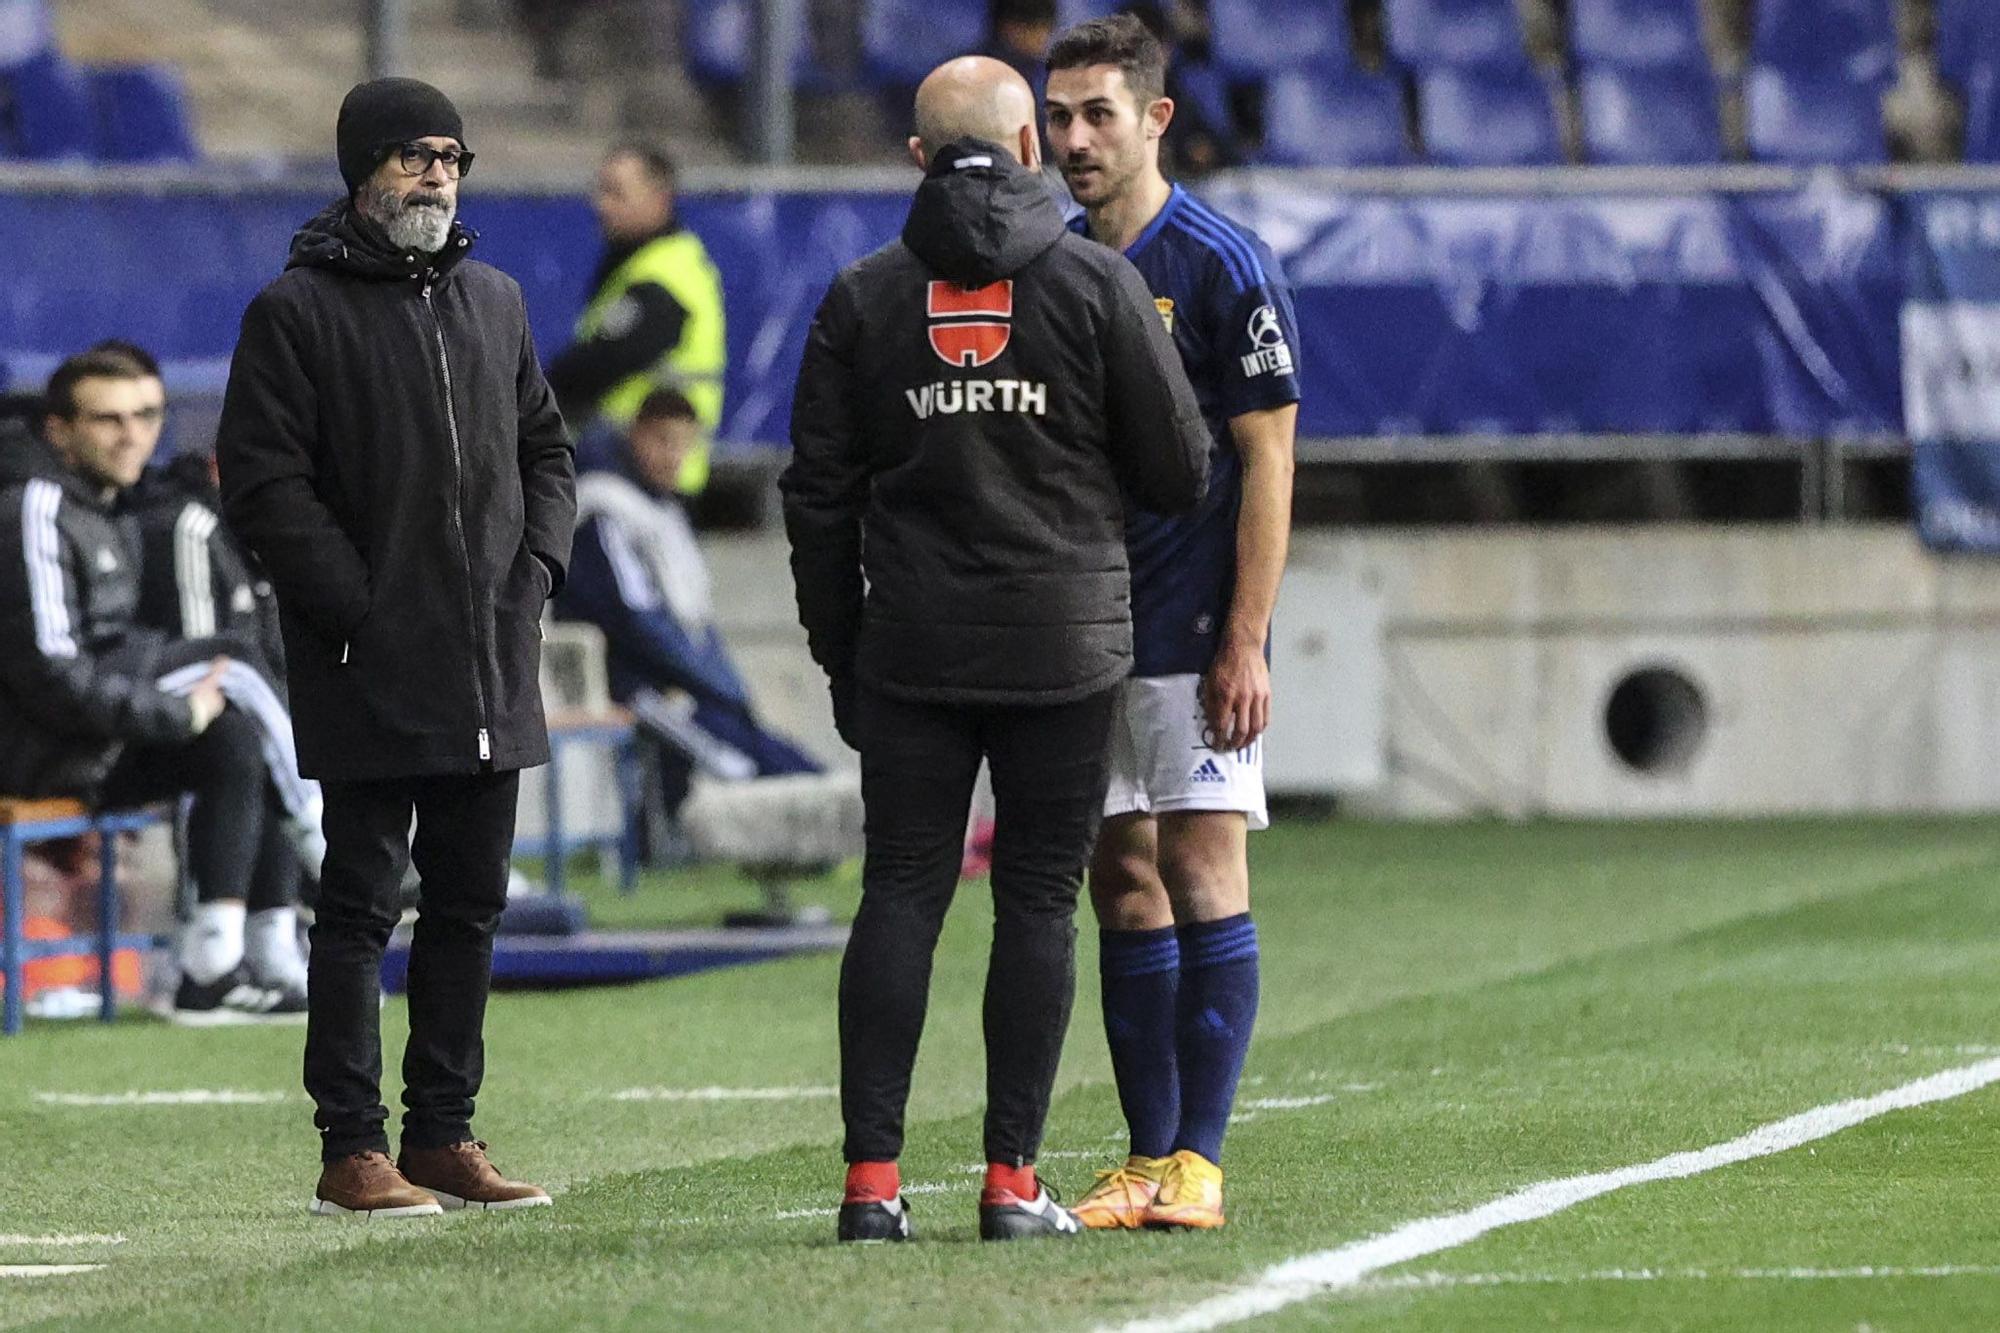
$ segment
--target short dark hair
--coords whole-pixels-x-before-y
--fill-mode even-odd
[[[642,402],[635,415],[635,423],[665,420],[680,420],[699,421],[699,414],[684,393],[674,387],[661,387],[653,390]]]
[[[1166,57],[1161,41],[1137,17],[1123,13],[1078,24],[1061,34],[1052,45],[1047,62],[1049,71],[1107,65],[1118,67],[1142,108],[1165,95]]]
[[[676,189],[678,172],[676,162],[666,150],[658,145],[636,141],[627,141],[616,144],[606,156],[606,161],[627,156],[638,161],[651,181],[661,190],[672,191]]]
[[[134,380],[157,377],[157,368],[149,371],[144,363],[124,352],[94,348],[67,358],[59,365],[47,382],[43,397],[43,414],[67,421],[75,418],[79,409],[76,393],[77,385],[88,379]]]
[[[101,353],[125,357],[137,365],[149,378],[163,378],[158,361],[152,354],[140,345],[124,339],[112,338],[102,340],[87,349],[88,353]]]

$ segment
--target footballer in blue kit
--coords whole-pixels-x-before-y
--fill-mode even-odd
[[[1284,277],[1264,242],[1162,176],[1158,153],[1175,106],[1164,96],[1165,56],[1158,40],[1137,18],[1124,15],[1077,24],[1051,47],[1045,106],[1052,154],[1083,213],[1072,225],[1088,237],[1124,251],[1154,293],[1215,441],[1209,491],[1193,514],[1166,518],[1127,504],[1135,659],[1114,723],[1109,787],[1089,885],[1100,928],[1100,973],[1105,1029],[1131,1141],[1127,1161],[1104,1171],[1073,1212],[1090,1228],[1214,1228],[1224,1224],[1221,1147],[1250,1039],[1258,1001],[1258,942],[1249,902],[1247,832],[1267,826],[1262,739],[1270,714],[1268,635],[1289,539],[1298,385],[1293,307]]]

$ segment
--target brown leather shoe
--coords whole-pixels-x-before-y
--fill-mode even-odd
[[[413,1182],[419,1182],[447,1209],[510,1209],[551,1205],[552,1200],[545,1190],[533,1185],[505,1179],[487,1158],[485,1142],[470,1140],[435,1149],[404,1149],[395,1165]]]
[[[371,1150],[357,1153],[325,1164],[309,1211],[323,1216],[349,1216],[363,1219],[432,1216],[444,1212],[439,1200],[428,1192],[411,1184],[384,1152]]]

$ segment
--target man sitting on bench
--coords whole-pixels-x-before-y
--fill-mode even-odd
[[[577,481],[578,528],[569,579],[553,604],[558,617],[595,624],[607,638],[609,691],[635,712],[640,732],[656,747],[668,817],[676,815],[696,773],[728,780],[821,772],[823,766],[794,743],[762,725],[714,619],[708,569],[673,485],[683,459],[700,436],[701,426],[686,396],[664,387],[645,399],[631,428],[620,470],[588,472]]]
[[[305,1007],[303,959],[292,931],[246,929],[246,914],[291,913],[302,864],[314,871],[325,844],[318,829],[318,787],[298,777],[289,719],[267,679],[249,663],[247,647],[226,638],[177,639],[135,623],[141,580],[140,557],[123,517],[125,493],[137,482],[161,435],[165,401],[159,378],[131,355],[97,349],[63,362],[48,383],[43,421],[46,445],[16,431],[0,441],[0,793],[21,797],[73,796],[116,808],[193,795],[187,851],[199,903],[180,944],[174,1018],[193,1024],[302,1016]]]

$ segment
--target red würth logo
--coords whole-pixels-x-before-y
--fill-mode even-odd
[[[947,364],[962,368],[987,366],[1009,345],[1013,307],[1013,281],[1003,280],[976,289],[945,281],[931,281],[928,292],[929,338],[934,351]]]

